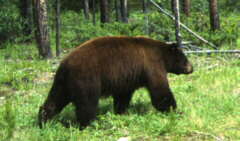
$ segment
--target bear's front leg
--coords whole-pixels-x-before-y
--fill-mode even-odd
[[[173,95],[170,90],[165,88],[159,87],[157,88],[152,88],[150,91],[151,100],[154,107],[158,110],[162,112],[170,112],[171,110],[175,110],[177,107],[175,99]]]
[[[126,110],[129,106],[134,90],[119,90],[119,91],[114,93],[113,97],[114,101],[114,112],[117,114],[123,114],[127,111]]]
[[[95,119],[96,119],[97,110],[98,106],[98,102],[100,97],[100,87],[97,85],[98,83],[94,81],[79,81],[82,83],[73,83],[77,85],[72,89],[72,95],[73,103],[76,108],[76,113],[77,121],[78,121],[80,125],[80,129],[84,129],[87,126]]]
[[[79,100],[78,102],[78,100],[74,101],[74,104],[76,108],[76,113],[77,121],[79,122],[81,130],[82,129],[83,129],[87,126],[95,119],[96,119],[97,108],[98,102],[92,99],[93,100],[89,99],[87,100],[89,101],[83,101]]]
[[[174,96],[169,87],[168,81],[166,76],[167,75],[162,72],[161,74],[160,72],[158,76],[157,73],[149,78],[149,81],[148,88],[150,92],[151,101],[153,106],[158,110],[162,112],[169,112],[170,110],[174,110],[178,107],[177,106]]]

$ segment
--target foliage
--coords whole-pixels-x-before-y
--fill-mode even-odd
[[[131,36],[144,35],[144,33],[141,26],[139,22],[132,23],[128,24],[126,24],[115,22],[110,23],[102,24],[98,22],[97,25],[92,25],[91,21],[87,21],[81,16],[79,16],[79,14],[75,12],[67,12],[62,14],[63,23],[62,28],[62,32],[65,33],[61,35],[63,40],[62,45],[64,47],[70,48],[68,47],[74,47],[85,41],[95,37],[104,36],[114,36],[126,35]]]
[[[25,51],[26,45],[16,45],[14,46],[10,44],[6,46],[6,49],[2,49],[1,51],[0,60],[0,64],[2,69],[0,69],[0,85],[7,86],[5,87],[10,87],[14,90],[22,89],[27,89],[30,87],[32,87],[34,79],[38,76],[38,73],[42,70],[46,70],[46,62],[42,60],[42,61],[38,60],[37,55],[37,51],[33,45],[29,47],[27,51],[26,49]],[[32,67],[33,64],[36,64],[36,67]],[[26,61],[21,61],[21,60],[25,60]],[[7,52],[4,51],[6,50]],[[29,85],[24,85],[27,84]]]
[[[148,30],[148,36],[152,38],[168,41],[175,41],[175,34],[174,23],[171,19],[164,15],[156,11],[156,9],[151,9],[147,15],[142,14],[142,13],[137,11],[130,14],[129,23],[127,24],[117,22],[113,22],[102,25],[97,21],[97,25],[93,25],[90,21],[86,21],[83,16],[78,13],[74,12],[65,12],[62,14],[63,24],[62,29],[63,43],[62,41],[63,47],[73,47],[78,45],[82,42],[95,37],[101,36],[124,35],[133,36],[137,36],[146,35]],[[196,32],[202,36],[206,39],[218,46],[224,46],[228,44],[235,47],[240,36],[239,20],[240,18],[236,13],[228,13],[223,12],[221,15],[221,30],[214,32],[210,31],[209,18],[208,14],[204,12],[195,11],[197,12],[192,12],[190,17],[182,16],[181,21],[191,29]],[[191,34],[182,28],[182,36],[185,41],[191,41],[196,44],[203,45],[202,42],[197,39]],[[146,24],[146,20],[148,20],[148,24]],[[164,0],[162,3],[166,3]]]
[[[199,34],[206,39],[215,44],[218,46],[221,46],[226,44],[234,46],[236,46],[237,42],[238,41],[236,40],[240,38],[240,28],[239,21],[240,17],[239,16],[235,14],[231,14],[231,16],[224,17],[224,15],[221,19],[221,29],[218,31],[214,32],[210,31],[209,18],[208,16],[200,13],[192,13],[191,17],[182,16],[182,23],[186,25],[191,29]],[[173,21],[166,16],[161,14],[157,12],[152,12],[148,14],[149,24],[148,26],[150,34],[149,35],[150,37],[167,41],[174,41],[175,39],[175,29]],[[201,45],[203,43],[197,39],[191,34],[182,28],[182,37],[184,41],[191,41],[197,44]],[[138,20],[143,20],[145,16],[137,14],[136,15],[135,17],[138,17]],[[144,27],[144,23],[140,26]]]
[[[5,130],[7,134],[1,134],[0,132],[0,134],[2,138],[1,140],[3,141],[7,141],[11,139],[13,137],[14,129],[15,131],[15,126],[16,122],[15,121],[16,117],[14,116],[16,116],[14,112],[13,111],[13,104],[10,102],[12,101],[6,100],[6,102],[4,106],[2,107],[5,107],[5,111],[3,113],[2,119],[0,121],[1,128]]]
[[[150,11],[147,16],[148,20],[148,25],[146,25],[146,16],[139,12],[134,12],[131,16],[128,24],[120,23],[116,22],[108,23],[101,25],[98,21],[97,25],[92,25],[91,21],[87,21],[81,16],[75,12],[67,12],[62,14],[63,22],[62,31],[63,47],[72,47],[76,46],[85,41],[95,37],[104,36],[124,35],[131,36],[146,36],[147,30],[149,32],[147,36],[157,39],[168,41],[175,41],[175,31],[173,21],[166,16],[159,13],[155,11]],[[212,42],[218,46],[229,44],[233,46],[237,46],[237,40],[239,39],[240,35],[239,21],[240,17],[238,15],[234,14],[228,17],[221,18],[221,30],[214,32],[210,31],[209,20],[209,16],[199,13],[193,13],[191,18],[186,17],[182,15],[182,22],[188,26],[188,27],[202,36],[206,39]],[[197,39],[191,34],[182,28],[182,36],[185,41],[191,41],[198,45],[202,45],[202,42]],[[84,24],[81,23],[84,21]]]
[[[227,16],[227,17],[222,16],[221,21],[221,29],[217,31],[213,32],[214,31],[210,31],[209,18],[208,16],[200,13],[193,13],[192,16],[192,18],[183,17],[183,23],[185,23],[191,29],[195,31],[206,39],[218,46],[222,46],[226,44],[230,45],[235,47],[237,42],[236,43],[237,40],[240,36],[239,19],[240,17],[239,16],[235,14],[231,14],[231,16]],[[186,40],[197,42],[199,44],[200,44],[199,40],[197,40],[190,34],[184,30],[182,30],[183,32],[183,38]]]
[[[220,9],[224,9],[224,11],[227,11],[232,13],[233,12],[240,12],[240,9],[235,7],[240,7],[240,1],[238,0],[220,0],[222,1],[219,0],[218,3],[219,3],[219,7]]]
[[[7,41],[16,41],[16,39],[21,33],[22,28],[20,15],[17,6],[17,1],[15,0],[10,1],[8,0],[0,0],[0,36],[0,45]]]
[[[130,10],[130,15],[129,24],[114,22],[108,23],[103,26],[97,20],[97,25],[93,25],[89,19],[89,21],[85,20],[81,11],[76,12],[65,9],[62,13],[62,47],[73,47],[78,45],[82,42],[91,38],[100,36],[123,35],[133,36],[146,35],[147,31],[149,31],[148,36],[157,39],[168,41],[175,41],[174,25],[172,20],[160,13],[152,6],[149,7],[148,19],[149,21],[147,26],[146,21],[146,15],[142,14],[139,9],[141,9],[141,4],[137,1],[132,1],[129,3],[133,6]],[[228,1],[224,0],[225,1],[219,1],[219,7],[224,10],[219,10],[220,12],[221,30],[214,32],[210,31],[208,8],[208,1],[192,1],[191,16],[189,17],[181,16],[181,21],[194,31],[218,46],[229,44],[236,47],[240,32],[239,23],[240,18],[237,10],[231,11],[227,9],[223,9],[223,6],[230,8],[240,4],[238,1],[232,0]],[[0,0],[0,23],[5,23],[0,26],[0,44],[6,41],[18,41],[26,37],[20,36],[22,33],[22,24],[18,6],[18,1],[14,0],[12,1]],[[49,2],[49,23],[52,32],[55,27],[54,2]],[[195,44],[202,45],[200,41],[187,32],[182,29],[182,35],[184,40],[194,42]],[[159,0],[158,2],[171,13],[170,6],[170,2],[167,0]],[[54,33],[51,34],[53,42],[55,40]],[[114,11],[112,11],[112,17],[114,17]],[[63,9],[67,4],[62,5]],[[96,15],[97,19],[99,19],[99,15]]]

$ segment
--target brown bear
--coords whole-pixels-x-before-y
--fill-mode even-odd
[[[90,122],[95,119],[98,105],[99,98],[102,96],[112,96],[114,101],[114,109],[115,113],[120,114],[124,113],[128,107],[134,91],[140,87],[146,87],[149,91],[152,104],[158,111],[167,112],[171,109],[176,109],[176,102],[170,89],[167,77],[167,73],[182,74],[187,74],[192,73],[193,69],[191,64],[180,48],[177,48],[177,44],[170,44],[144,37],[129,37],[121,36],[119,37],[101,37],[85,42],[73,51],[64,59],[62,61],[56,73],[52,87],[46,100],[39,110],[39,125],[41,128],[43,123],[52,118],[57,114],[68,104],[72,102],[76,108],[76,113],[77,119],[81,126],[82,127],[88,126]]]

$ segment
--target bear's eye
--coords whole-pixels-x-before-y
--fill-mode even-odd
[[[171,50],[172,52],[176,52],[179,51],[177,47],[172,47]]]

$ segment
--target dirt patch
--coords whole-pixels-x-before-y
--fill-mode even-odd
[[[4,103],[5,99],[9,97],[14,94],[15,94],[16,90],[12,88],[7,85],[3,84],[0,88],[0,105],[2,105]]]
[[[35,80],[34,78],[34,83],[37,84],[42,84],[46,83],[51,82],[55,73],[51,72],[46,72],[39,74],[37,78]]]
[[[233,95],[238,96],[236,97],[240,97],[240,88],[239,87],[233,90]]]
[[[4,97],[8,95],[8,94],[12,92],[9,90],[0,90],[0,97]]]
[[[1,85],[0,90],[0,97],[5,97],[11,95],[16,92],[16,89],[12,88],[12,85],[8,84],[5,84],[5,83]]]

